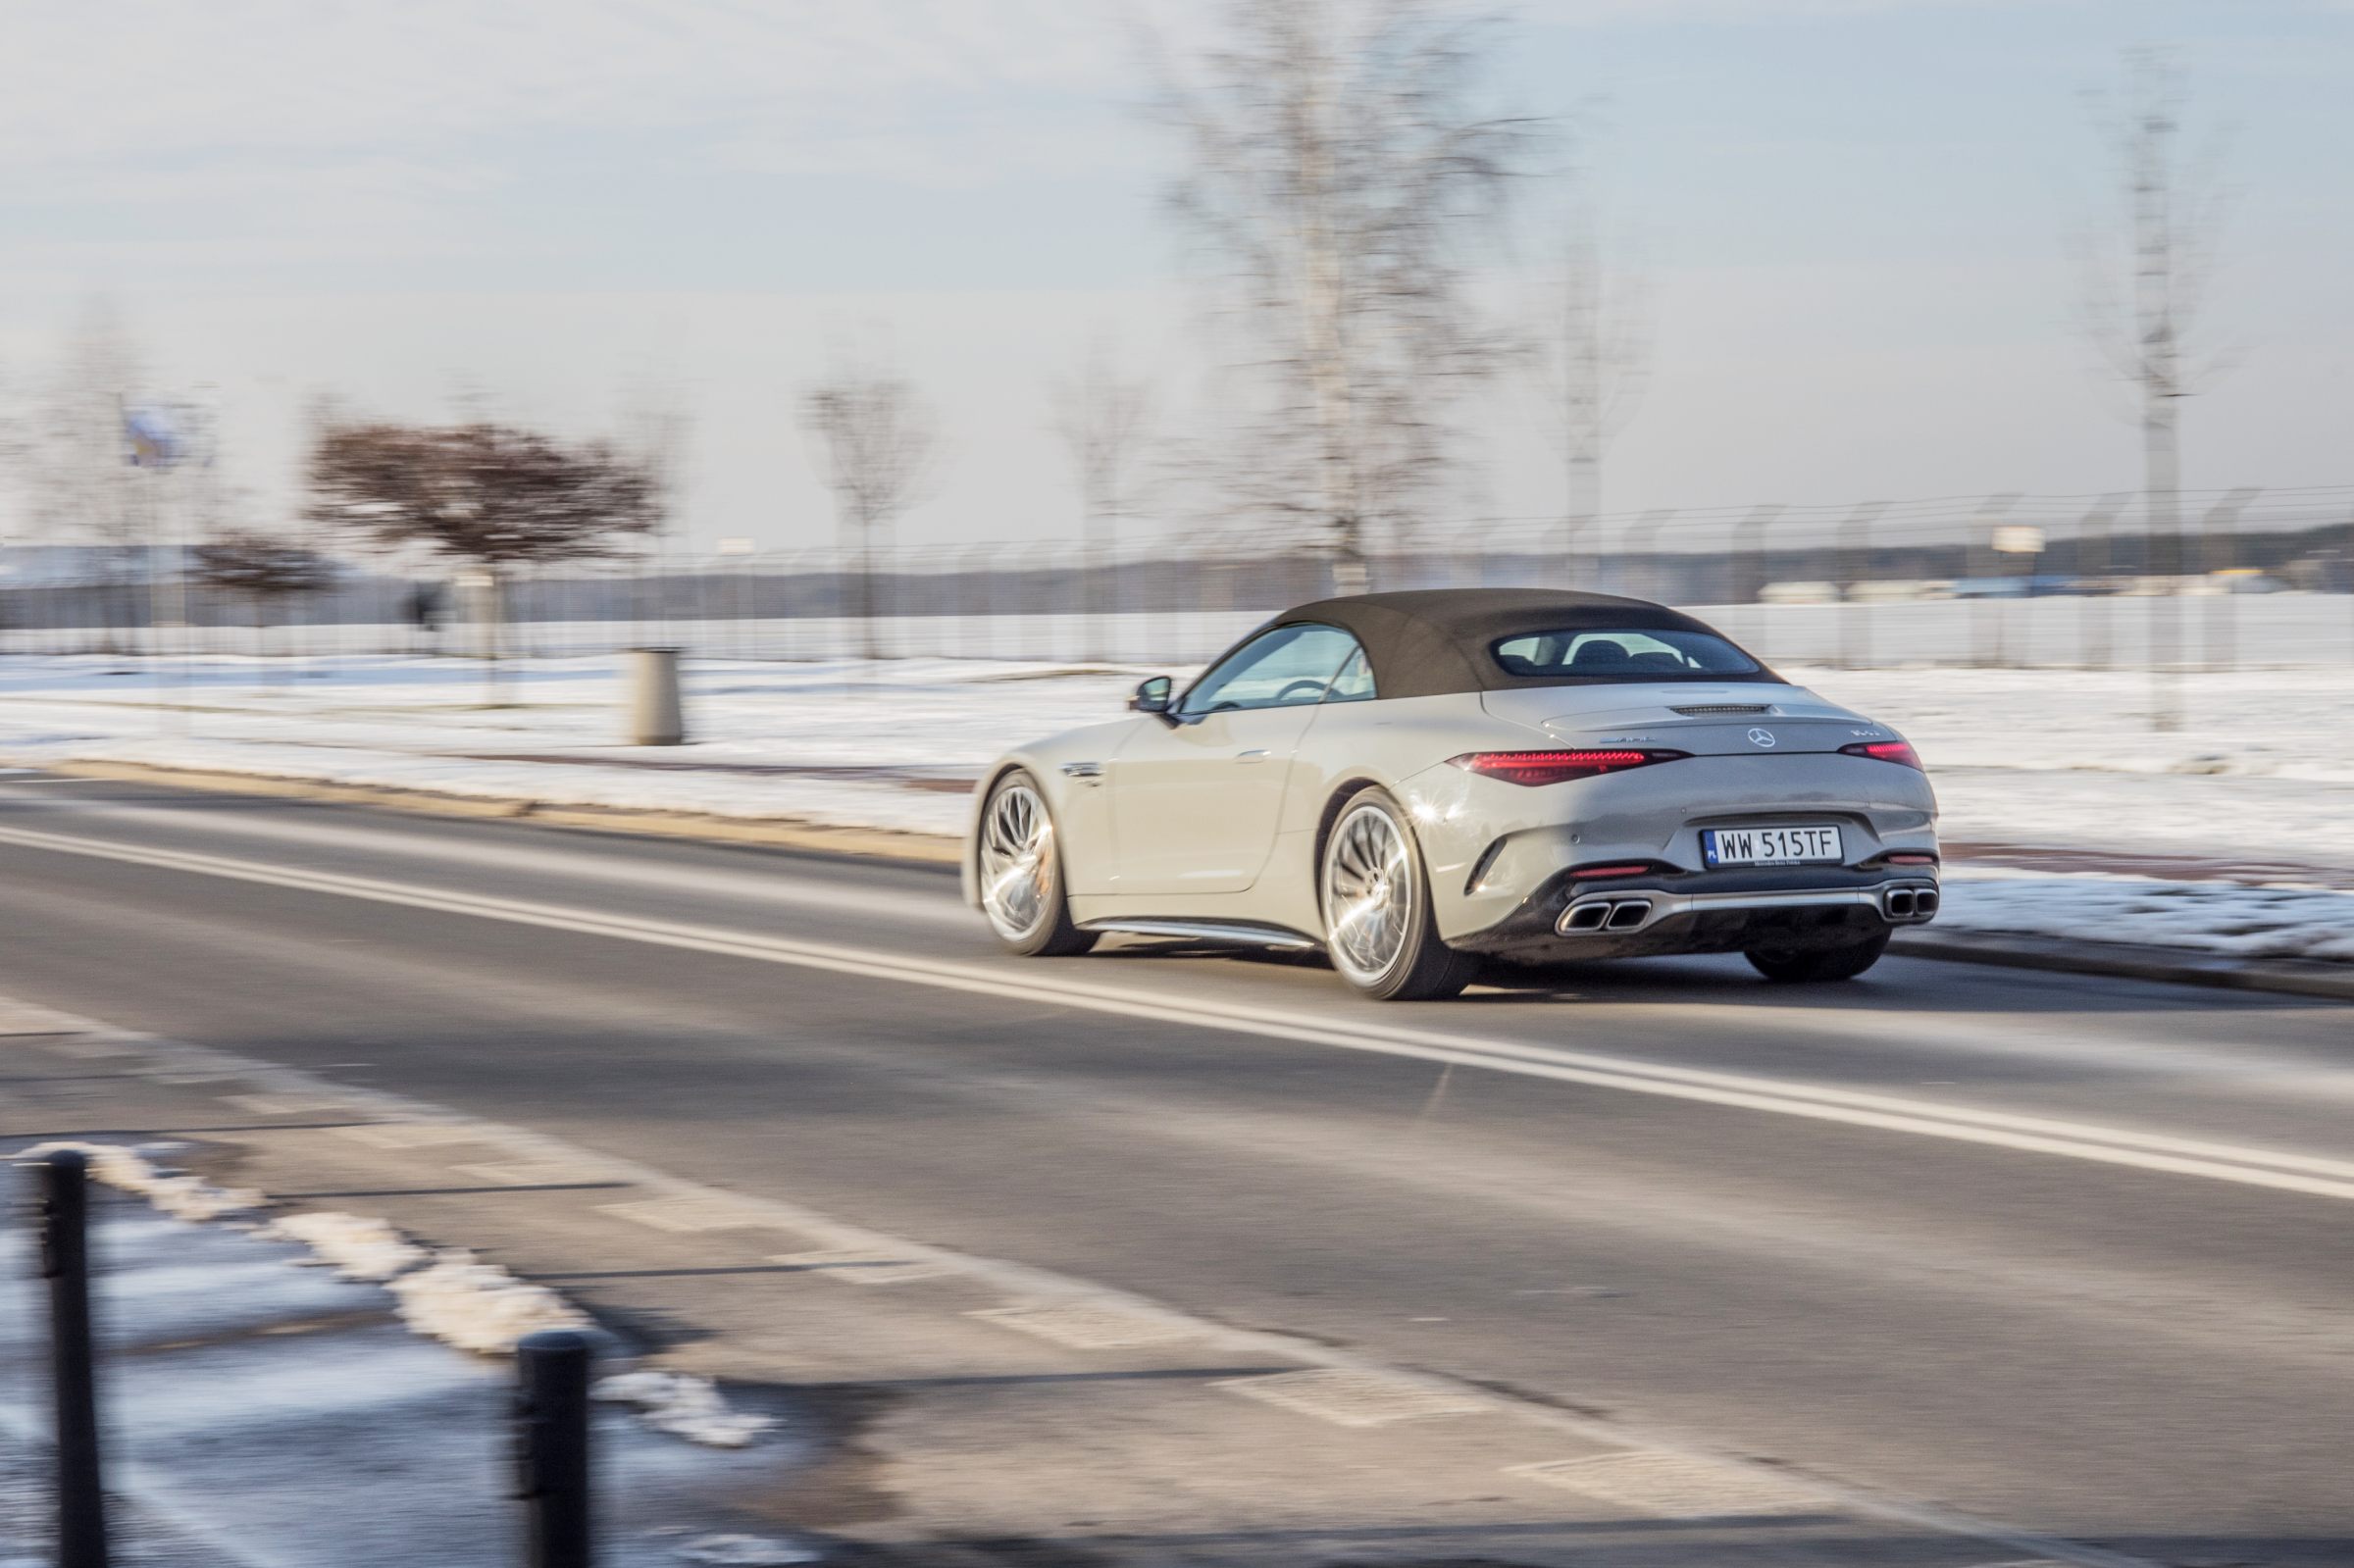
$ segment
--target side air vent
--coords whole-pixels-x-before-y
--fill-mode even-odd
[[[1715,705],[1671,706],[1671,711],[1686,717],[1713,717],[1765,715],[1771,712],[1771,704],[1721,704]]]

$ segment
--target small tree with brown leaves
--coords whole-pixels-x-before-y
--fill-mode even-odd
[[[474,564],[486,580],[489,701],[496,705],[504,590],[517,567],[615,554],[623,538],[651,531],[659,522],[661,487],[646,464],[599,441],[569,445],[539,433],[490,422],[432,427],[328,420],[317,432],[310,463],[311,517],[388,549],[419,548]]]

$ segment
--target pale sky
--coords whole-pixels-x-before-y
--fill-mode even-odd
[[[688,530],[792,549],[829,541],[833,519],[793,417],[796,388],[822,368],[830,335],[886,330],[939,406],[953,448],[936,497],[905,525],[915,540],[1067,537],[1075,502],[1048,424],[1044,380],[1105,329],[1165,381],[1169,427],[1182,430],[1195,378],[1180,247],[1157,204],[1179,149],[1143,112],[1135,16],[1183,40],[1210,26],[1210,0],[406,0],[398,5],[301,0],[0,1],[0,389],[20,403],[51,371],[77,312],[103,297],[126,319],[153,371],[151,391],[218,398],[228,469],[266,522],[289,506],[301,406],[321,390],[388,416],[443,417],[468,388],[514,417],[584,434],[610,427],[643,384],[662,385],[690,417]],[[2105,158],[2080,93],[2116,81],[2123,48],[2169,46],[2191,80],[2193,129],[2222,128],[2237,201],[2211,319],[2238,364],[2185,413],[2186,481],[2195,486],[2354,484],[2343,451],[2354,356],[2353,5],[2308,0],[1532,0],[1519,8],[1499,82],[1510,102],[1552,116],[1600,103],[1608,133],[1587,147],[1612,229],[1641,243],[1657,320],[1649,391],[1605,467],[1607,510],[2131,487],[2136,436],[2074,329],[2073,231],[2110,212]],[[1535,395],[1508,384],[1495,393],[1462,514],[1550,515],[1562,504]],[[1523,232],[1541,237],[1559,189],[1533,181]]]

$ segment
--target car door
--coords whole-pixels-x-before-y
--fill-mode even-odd
[[[1160,724],[1148,725],[1122,747],[1110,767],[1119,893],[1233,893],[1249,889],[1273,848],[1293,754],[1326,691],[1357,649],[1355,639],[1335,627],[1303,623],[1271,629],[1236,650],[1198,681]]]

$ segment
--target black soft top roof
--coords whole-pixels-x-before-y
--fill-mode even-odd
[[[1490,655],[1492,644],[1507,637],[1554,632],[1679,630],[1723,636],[1709,625],[1657,603],[1612,595],[1543,588],[1464,588],[1386,592],[1335,598],[1301,605],[1274,618],[1267,627],[1318,622],[1350,632],[1364,646],[1381,698],[1404,698],[1507,688],[1587,683],[1588,678],[1559,675],[1520,676],[1510,673]],[[1761,667],[1760,680],[1776,679]]]

